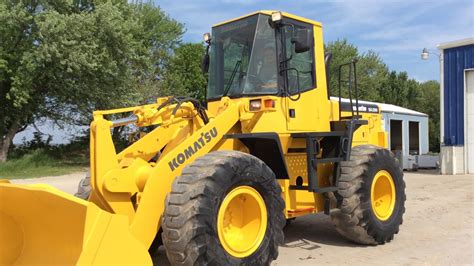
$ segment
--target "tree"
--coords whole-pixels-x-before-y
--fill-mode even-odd
[[[199,43],[185,43],[175,49],[173,57],[170,59],[165,72],[164,78],[164,84],[162,92],[169,95],[184,95],[193,97],[204,101],[207,82],[206,78],[203,74],[201,68],[201,61],[205,51],[205,49],[203,45]]]
[[[436,152],[440,152],[440,84],[436,81],[431,80],[424,82],[419,85],[420,99],[420,103],[419,107],[414,109],[418,111],[423,112],[429,115],[429,143],[430,151]]]
[[[141,102],[160,89],[159,77],[163,75],[163,69],[173,50],[179,44],[183,31],[183,26],[169,17],[157,7],[150,4],[129,4],[126,0],[106,1],[68,1],[60,0],[14,1],[0,0],[0,82],[0,162],[5,161],[14,135],[38,118],[49,118],[57,123],[88,124],[93,110],[127,106]]]
[[[396,71],[391,71],[387,79],[383,83],[379,90],[379,98],[382,102],[396,105],[407,108],[413,108],[418,106],[419,99],[418,86],[418,82],[412,79],[408,79],[408,74],[404,72],[397,73]]]
[[[345,39],[327,43],[325,48],[326,52],[332,52],[332,59],[330,65],[330,90],[332,96],[338,96],[338,74],[340,65],[350,62],[355,58],[358,60],[356,68],[357,72],[357,80],[359,95],[360,99],[372,101],[378,101],[379,99],[378,91],[382,86],[386,79],[388,71],[387,67],[377,53],[370,51],[366,53],[360,54],[356,46],[355,46]],[[347,71],[343,71],[341,75],[342,80],[348,80],[348,75]],[[342,97],[348,97],[348,93],[347,89],[342,89]],[[347,86],[342,86],[343,88],[347,88]]]

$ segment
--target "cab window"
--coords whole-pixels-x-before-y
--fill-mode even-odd
[[[295,21],[287,18],[284,22],[291,25],[283,27],[285,50],[287,60],[286,67],[286,75],[288,90],[290,94],[298,94],[298,86],[300,92],[306,91],[315,88],[316,83],[314,69],[314,47],[305,52],[300,53],[296,53],[294,43],[292,43],[292,38],[298,29],[307,29],[311,32],[311,36],[313,36],[313,25]]]

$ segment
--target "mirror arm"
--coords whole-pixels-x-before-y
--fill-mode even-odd
[[[206,51],[201,63],[201,69],[204,76],[209,70],[210,58],[209,53],[210,45],[210,41],[206,41],[207,45],[206,47]]]

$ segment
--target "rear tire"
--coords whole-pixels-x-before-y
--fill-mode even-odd
[[[399,227],[403,220],[403,215],[405,211],[405,184],[403,178],[403,172],[398,161],[392,153],[386,149],[370,145],[363,145],[352,148],[350,160],[341,163],[341,174],[338,193],[343,199],[340,208],[331,213],[332,220],[338,232],[345,237],[350,240],[357,243],[374,245],[383,244],[392,240],[395,234],[399,233]],[[388,197],[391,204],[387,204],[385,209],[380,207],[380,202],[373,200],[376,194],[374,188],[379,182],[379,176],[382,183],[382,190]],[[382,180],[387,180],[385,188]],[[383,200],[388,201],[386,196]],[[390,178],[393,182],[389,182]]]
[[[92,189],[90,183],[90,172],[88,172],[85,177],[86,178],[81,179],[78,185],[78,189],[76,193],[73,195],[81,199],[88,200],[89,197]]]
[[[181,175],[175,179],[171,191],[168,195],[169,200],[166,206],[162,225],[163,231],[162,238],[169,259],[172,265],[269,265],[278,255],[278,246],[283,244],[284,236],[282,230],[285,224],[284,209],[284,202],[281,196],[281,189],[272,171],[260,159],[245,153],[234,151],[216,151],[203,156],[184,168]],[[266,216],[265,226],[259,226],[258,235],[262,237],[251,247],[251,253],[238,256],[231,255],[225,237],[222,243],[223,230],[228,230],[228,227],[221,227],[222,223],[227,223],[226,218],[221,219],[221,209],[225,209],[227,215],[226,205],[233,193],[240,189],[256,192],[256,198],[263,199],[259,203],[264,205],[264,208],[251,208],[251,213],[255,210],[262,210],[260,218]],[[243,203],[237,202],[237,207],[231,210],[238,214],[243,213],[247,215],[245,202],[252,202],[252,198],[248,199],[243,198]],[[234,243],[245,243],[246,241],[237,241]],[[238,220],[232,214],[232,219]],[[247,237],[242,234],[238,236]]]

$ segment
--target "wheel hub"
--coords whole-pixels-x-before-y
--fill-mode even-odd
[[[380,170],[374,177],[371,187],[371,203],[374,213],[379,220],[384,221],[388,220],[391,216],[393,212],[395,206],[396,196],[396,192],[394,182],[390,173],[384,170]]]
[[[267,224],[267,211],[264,200],[258,192],[253,188],[249,186],[239,186],[228,193],[224,199],[219,209],[217,221],[218,234],[220,242],[226,251],[231,255],[238,258],[247,257],[258,249],[265,235]]]

